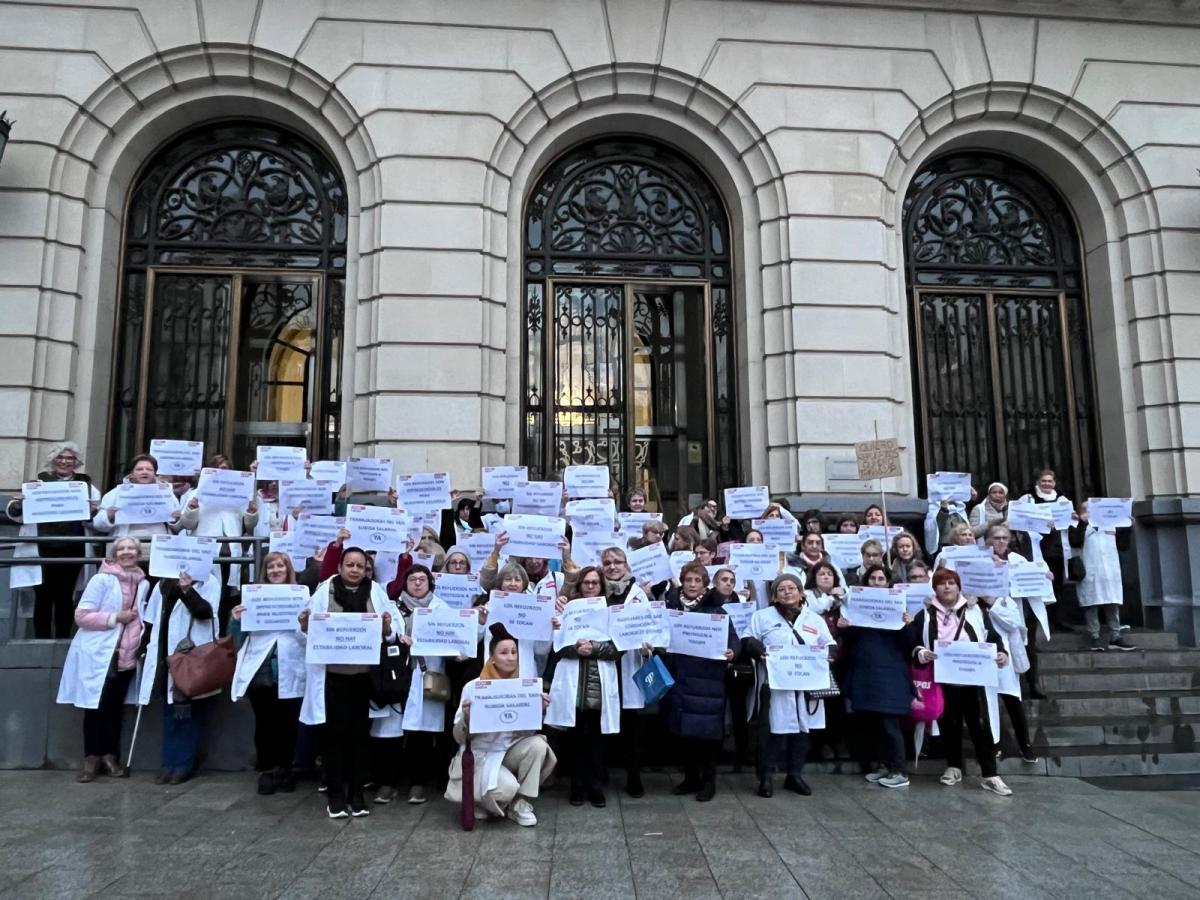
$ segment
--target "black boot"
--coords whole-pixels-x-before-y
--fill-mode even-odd
[[[626,792],[632,798],[640,798],[644,796],[644,788],[639,771],[631,771],[627,773],[626,786]]]
[[[790,774],[786,777],[784,785],[785,789],[792,791],[803,796],[808,796],[812,793],[811,789],[805,780],[801,776]]]
[[[758,796],[765,798],[769,798],[773,797],[773,781],[770,775],[760,776],[757,792]]]

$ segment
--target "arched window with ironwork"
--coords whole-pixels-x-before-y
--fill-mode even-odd
[[[525,209],[524,288],[523,459],[534,477],[553,477],[571,464],[608,465],[614,482],[622,489],[642,488],[658,508],[680,511],[698,497],[737,483],[737,458],[731,256],[728,221],[720,196],[698,166],[673,148],[640,139],[613,136],[577,147],[556,160],[538,177]]]
[[[1031,485],[1038,468],[1055,468],[1063,492],[1082,497],[1102,490],[1086,293],[1077,227],[1063,198],[1043,177],[1015,160],[993,154],[943,156],[924,167],[913,181],[905,198],[904,227],[914,369],[917,442],[924,471],[966,471],[982,484],[998,479],[1015,491]]]
[[[307,446],[311,459],[339,453],[347,211],[345,186],[335,166],[313,144],[285,130],[257,122],[221,122],[202,126],[169,142],[144,166],[131,192],[126,214],[124,252],[116,332],[113,402],[108,459],[112,475],[154,438],[204,441],[207,453],[225,453],[239,465],[249,464],[259,443]]]

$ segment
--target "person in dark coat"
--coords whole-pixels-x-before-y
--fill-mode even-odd
[[[676,795],[696,794],[696,799],[704,803],[715,796],[716,759],[725,736],[726,668],[740,651],[740,642],[731,623],[728,628],[728,645],[724,660],[707,659],[675,653],[665,655],[666,663],[676,684],[659,701],[666,729],[679,739],[680,756],[684,761],[684,780],[673,789]],[[680,587],[670,589],[665,602],[669,609],[726,616],[723,606],[724,598],[714,590],[706,590],[710,579],[703,565],[693,562],[683,566],[680,575]]]
[[[843,613],[836,623],[843,697],[850,712],[854,751],[863,767],[867,781],[891,788],[908,786],[902,721],[910,712],[915,693],[908,662],[918,640],[909,629],[890,630],[853,626]],[[868,566],[862,575],[866,587],[890,587],[887,568],[880,564]],[[853,618],[853,594],[848,602],[849,614]],[[903,619],[907,626],[913,619],[906,611]]]

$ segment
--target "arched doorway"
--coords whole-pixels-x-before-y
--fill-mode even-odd
[[[116,339],[113,402],[108,459],[112,474],[156,437],[204,441],[207,453],[221,452],[245,466],[261,443],[306,446],[311,460],[339,453],[347,195],[339,173],[324,155],[304,139],[274,126],[253,122],[219,122],[194,129],[169,143],[143,168],[131,192],[127,211]]]
[[[1085,285],[1077,227],[1064,201],[1052,186],[1032,170],[1009,158],[980,154],[943,156],[924,167],[913,181],[905,198],[904,227],[914,369],[917,443],[924,471],[966,471],[983,481],[1000,480],[1014,492],[1027,489],[1039,467],[1055,468],[1062,491],[1075,498],[1102,492]]]
[[[652,506],[672,516],[737,480],[731,250],[727,216],[717,191],[693,163],[672,148],[635,138],[606,138],[577,147],[558,159],[539,177],[525,207],[524,290],[523,460],[534,477],[553,477],[572,464],[608,465],[613,480],[623,491],[644,489]]]

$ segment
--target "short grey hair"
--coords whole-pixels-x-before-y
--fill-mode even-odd
[[[44,465],[47,470],[52,466],[54,460],[64,451],[70,451],[77,457],[77,468],[83,468],[84,464],[84,459],[80,448],[74,441],[62,441],[52,444],[48,449],[44,459]]]

